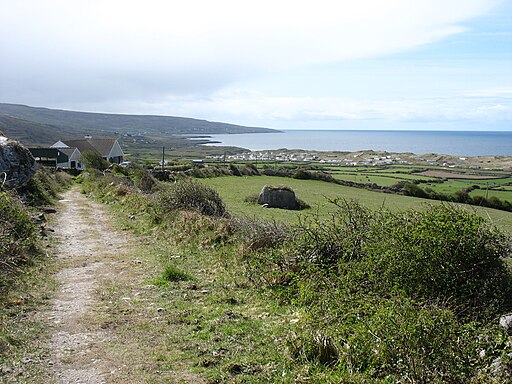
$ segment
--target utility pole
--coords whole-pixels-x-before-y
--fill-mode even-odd
[[[165,159],[165,146],[163,146],[162,149],[162,158],[161,167],[162,171],[164,171]]]

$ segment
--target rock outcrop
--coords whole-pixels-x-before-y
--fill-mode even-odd
[[[294,192],[291,188],[286,186],[276,187],[268,186],[264,186],[258,198],[258,203],[267,207],[272,208],[279,208],[283,209],[296,210],[300,209],[300,205],[296,197]]]
[[[16,188],[25,185],[32,177],[36,171],[36,163],[34,158],[28,149],[16,141],[8,140],[0,131],[0,185],[9,188]]]

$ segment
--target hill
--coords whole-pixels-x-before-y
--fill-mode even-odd
[[[77,136],[75,131],[47,124],[36,123],[29,121],[6,115],[0,114],[0,131],[4,132],[9,137],[17,139],[26,144],[35,145],[41,145],[53,143],[59,140]],[[89,133],[87,131],[80,135]]]
[[[54,142],[55,134],[60,138],[64,136],[82,136],[86,134],[116,135],[123,136],[152,136],[159,137],[163,136],[186,135],[230,134],[276,132],[275,130],[264,128],[241,126],[237,125],[190,118],[167,116],[110,114],[102,113],[80,112],[27,106],[23,105],[0,103],[0,126],[5,133],[20,140],[25,139],[28,144],[37,144]]]

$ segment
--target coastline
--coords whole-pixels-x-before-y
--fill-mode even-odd
[[[312,162],[317,162],[334,166],[353,166],[372,167],[398,165],[418,165],[444,168],[449,169],[464,169],[476,172],[488,172],[499,171],[512,172],[512,156],[459,156],[431,153],[417,154],[410,152],[395,152],[370,150],[354,151],[314,151],[310,150],[281,148],[276,150],[254,151],[240,149],[240,153],[228,155],[226,159],[232,161],[266,161],[303,163]],[[206,158],[215,159],[221,159],[223,155],[211,155]]]
[[[512,156],[512,131],[497,131],[493,132],[481,131],[402,131],[392,130],[382,131],[316,130],[288,130],[278,135],[256,134],[248,134],[210,135],[209,140],[219,142],[223,146],[247,148],[252,151],[279,150],[286,147],[288,150],[299,149],[310,151],[353,152],[369,150],[394,153],[414,153],[418,154],[429,153],[445,154],[464,157],[485,156]],[[207,147],[215,144],[207,142]]]

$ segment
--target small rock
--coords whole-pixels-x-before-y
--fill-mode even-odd
[[[32,362],[34,360],[30,359],[32,358],[26,357],[22,359],[22,363],[27,364]]]
[[[507,334],[512,336],[512,314],[509,314],[502,316],[499,321],[499,325],[504,329]]]
[[[158,308],[157,307],[157,312],[164,312],[165,310],[165,308],[160,308],[162,307]]]
[[[1,370],[2,373],[7,374],[11,374],[13,373],[13,369],[9,367],[3,367]]]
[[[40,214],[31,217],[31,220],[36,223],[42,223],[46,221],[46,219],[44,213],[40,213]]]

